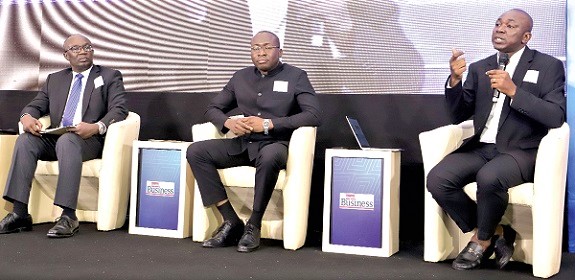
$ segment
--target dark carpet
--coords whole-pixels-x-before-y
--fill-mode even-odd
[[[93,223],[82,223],[78,234],[72,238],[62,239],[50,239],[45,236],[52,224],[35,225],[33,231],[14,234],[0,235],[0,279],[343,279],[536,279],[531,272],[531,266],[512,261],[504,271],[493,268],[493,263],[486,264],[487,267],[471,271],[456,271],[450,268],[451,262],[427,263],[422,260],[423,252],[423,244],[409,243],[401,243],[399,252],[388,258],[373,257],[321,252],[321,244],[307,245],[296,251],[283,250],[281,241],[263,240],[261,249],[249,254],[236,252],[234,247],[215,249],[206,249],[190,239],[177,239],[136,235],[129,234],[126,228],[108,232],[99,232]],[[564,253],[560,273],[551,279],[573,279],[575,272],[575,254]]]

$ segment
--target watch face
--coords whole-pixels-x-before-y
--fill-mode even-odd
[[[268,119],[264,119],[263,122],[264,134],[266,134],[267,136],[269,127],[270,123],[270,120]]]

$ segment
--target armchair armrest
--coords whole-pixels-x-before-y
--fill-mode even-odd
[[[419,137],[421,147],[425,178],[425,186],[427,176],[430,170],[447,155],[459,147],[465,139],[473,134],[474,130],[472,121],[468,121],[455,125],[447,125],[428,131],[420,133]],[[449,229],[444,221],[447,217],[442,209],[431,196],[431,194],[425,188],[424,203],[424,226],[425,230],[424,237],[424,261],[437,262],[445,259],[450,255],[453,250],[453,244],[449,237]]]
[[[49,115],[46,115],[38,119],[42,124],[43,128],[44,129],[48,128],[51,124],[50,118]],[[20,121],[18,122],[19,134],[21,134],[24,132],[23,127],[21,122]]]
[[[550,129],[547,135],[543,137],[538,150],[535,169],[534,182],[535,187],[534,191],[534,195],[538,197],[544,197],[552,194],[555,195],[557,191],[564,187],[566,175],[567,171],[565,167],[567,164],[569,145],[569,127],[567,123],[564,123],[561,127],[552,129]],[[551,191],[550,187],[553,187],[553,191]],[[545,205],[545,207],[552,206],[550,205]]]
[[[192,126],[192,133],[193,141],[195,142],[207,140],[212,139],[217,139],[226,137],[211,123],[209,122],[205,122],[207,123],[196,124]]]
[[[196,124],[192,126],[192,136],[194,142],[212,139],[231,138],[238,137],[230,130],[225,134],[220,131],[210,122],[206,122],[204,123]],[[243,117],[243,115],[236,115],[229,118],[238,118]]]
[[[108,127],[103,152],[99,182],[98,203],[98,217],[110,217],[106,219],[98,218],[98,230],[108,230],[120,227],[124,222],[124,220],[116,220],[111,217],[125,217],[129,198],[132,149],[133,141],[138,139],[140,128],[140,115],[130,111],[126,119],[112,124]],[[105,224],[101,221],[111,221],[111,224]]]
[[[431,169],[448,154],[455,150],[462,144],[463,140],[473,135],[474,130],[472,121],[467,121],[456,125],[447,125],[428,131],[420,133],[419,136],[422,154],[422,161],[424,166],[426,176]]]
[[[288,153],[289,153],[286,170],[286,182],[283,188],[284,214],[284,248],[288,249],[295,250],[303,246],[307,232],[307,225],[309,210],[309,205],[311,186],[311,179],[313,167],[314,152],[315,152],[316,127],[300,127],[293,132],[290,141]]]
[[[533,240],[547,240],[554,244],[549,244],[545,242],[533,242],[533,264],[544,263],[551,263],[555,265],[552,271],[558,271],[561,261],[562,235],[563,221],[563,216],[556,213],[564,213],[564,208],[569,141],[569,126],[565,122],[561,127],[550,129],[547,135],[542,139],[538,150],[535,169],[532,210],[533,217]],[[549,275],[548,267],[534,265],[533,271],[534,275]],[[550,239],[549,236],[560,236],[556,239]],[[559,229],[560,232],[550,234],[550,232]]]

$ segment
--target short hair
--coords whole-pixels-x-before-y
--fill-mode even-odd
[[[281,49],[281,45],[280,45],[281,43],[279,37],[274,33],[270,31],[267,30],[263,30],[258,32],[253,36],[263,33],[267,33],[273,36],[274,38],[277,42],[277,46]]]

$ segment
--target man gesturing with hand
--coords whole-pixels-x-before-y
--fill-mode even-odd
[[[445,99],[452,123],[459,123],[472,118],[475,134],[464,141],[460,148],[448,155],[429,172],[427,179],[427,188],[437,202],[456,223],[464,233],[473,232],[471,240],[452,263],[454,270],[474,269],[495,252],[497,267],[502,268],[509,262],[514,250],[515,231],[509,226],[500,224],[508,203],[508,189],[526,182],[533,182],[535,159],[540,141],[549,129],[561,126],[565,121],[566,102],[564,89],[565,77],[563,62],[555,58],[532,49],[526,46],[532,35],[533,20],[524,10],[512,9],[502,14],[495,22],[492,32],[492,43],[497,53],[469,65],[467,77],[463,83],[462,76],[467,67],[462,51],[453,48],[450,60],[451,74],[446,83]],[[462,189],[470,182],[477,182],[477,203],[469,198]],[[508,63],[500,56],[508,56]],[[493,92],[498,90],[498,98]]]

